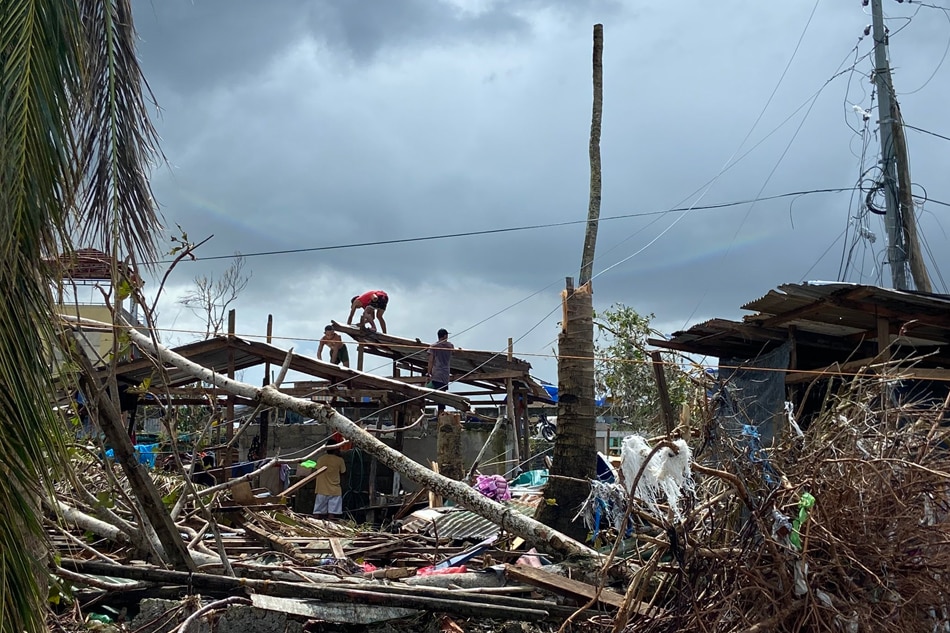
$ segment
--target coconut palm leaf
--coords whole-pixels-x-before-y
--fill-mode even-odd
[[[80,237],[118,257],[150,256],[155,252],[153,228],[156,220],[145,174],[153,136],[141,98],[141,80],[134,58],[131,12],[127,0],[0,0],[0,275],[0,509],[0,632],[42,631],[45,612],[43,547],[29,547],[41,537],[37,496],[66,461],[61,432],[51,406],[53,387],[46,348],[56,341],[50,285],[52,271],[42,262],[72,249],[71,229],[81,226]]]
[[[135,35],[130,0],[79,0],[86,57],[80,116],[76,120],[83,180],[78,222],[78,243],[115,256],[118,261],[131,255],[133,261],[152,262],[157,258],[155,231],[159,224],[148,179],[148,169],[151,159],[158,155],[156,133],[149,120],[145,94],[151,95],[143,78],[135,51]]]
[[[72,29],[79,17],[69,2],[36,2],[4,0],[0,3],[0,197],[0,304],[0,506],[5,510],[0,520],[0,624],[4,632],[41,629],[44,597],[38,577],[43,561],[34,559],[40,548],[25,547],[25,534],[37,539],[41,531],[35,497],[38,483],[48,480],[46,466],[62,454],[62,444],[48,403],[52,381],[43,354],[44,340],[54,340],[45,279],[40,268],[41,256],[53,250],[62,234],[64,212],[75,184],[70,163],[71,133],[68,116],[68,101],[73,88],[63,78],[75,78],[78,69]]]

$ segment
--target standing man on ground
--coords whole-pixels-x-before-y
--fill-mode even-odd
[[[347,324],[351,326],[354,315],[358,309],[363,309],[365,318],[365,309],[370,306],[375,313],[375,317],[379,320],[380,327],[383,333],[387,333],[387,327],[383,316],[388,304],[389,299],[387,293],[381,290],[372,290],[351,298],[351,307],[349,315],[347,319]]]
[[[437,390],[447,391],[451,373],[451,357],[454,346],[448,340],[448,332],[443,328],[437,331],[438,341],[430,346],[428,350],[428,363],[427,374],[429,378],[428,387]],[[445,404],[438,404],[438,413],[444,412]]]
[[[329,360],[331,364],[341,364],[345,367],[349,368],[348,350],[340,335],[334,331],[332,325],[326,325],[323,337],[320,341],[317,352],[317,356],[318,360],[322,360],[322,352],[325,346],[330,349]]]
[[[340,521],[343,514],[341,474],[346,472],[345,462],[340,455],[340,451],[336,448],[332,448],[318,458],[316,465],[317,470],[326,466],[326,470],[316,476],[316,494],[313,513],[317,519]]]

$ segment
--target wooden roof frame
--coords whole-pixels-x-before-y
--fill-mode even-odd
[[[447,405],[461,411],[470,411],[470,402],[466,398],[443,391],[438,391],[336,365],[287,351],[266,343],[248,340],[233,336],[220,336],[178,347],[172,351],[202,366],[226,375],[229,370],[239,371],[267,363],[281,367],[290,353],[289,369],[325,380],[329,383],[320,395],[346,399],[348,391],[385,392],[394,400],[416,400]],[[200,382],[194,377],[172,366],[167,366],[160,370],[152,358],[139,358],[119,363],[115,368],[116,379],[122,384],[137,385],[149,381],[149,390],[160,395],[165,388],[174,389]]]
[[[548,394],[540,383],[530,375],[531,363],[516,357],[509,360],[505,353],[455,348],[451,357],[451,382],[470,385],[494,394],[506,394],[507,380],[512,380],[516,390],[525,392],[534,400],[552,402]],[[427,351],[430,345],[420,339],[408,339],[347,325],[343,325],[334,321],[330,323],[336,332],[349,336],[366,353],[392,360],[397,368],[417,372],[420,376],[398,377],[397,380],[409,382],[421,382],[428,363]]]

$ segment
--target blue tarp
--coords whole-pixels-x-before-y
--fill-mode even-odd
[[[151,468],[155,468],[156,456],[155,451],[159,445],[157,444],[136,444],[134,447],[138,462]],[[110,448],[106,452],[105,454],[108,459],[114,459],[114,450]]]

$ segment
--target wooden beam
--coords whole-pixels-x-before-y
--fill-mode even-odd
[[[836,376],[844,374],[854,374],[859,370],[870,366],[874,363],[879,361],[879,359],[865,358],[844,363],[834,363],[825,367],[807,371],[787,372],[785,381],[786,385],[806,382],[825,377]]]
[[[289,497],[297,491],[315,479],[318,475],[327,470],[327,466],[322,466],[309,474],[296,483],[281,492],[279,496],[282,497]]]
[[[877,319],[877,337],[878,353],[881,360],[886,361],[890,360],[891,356],[890,342],[891,344],[890,321],[885,317],[879,316]]]
[[[651,354],[652,364],[657,384],[661,408],[661,414],[665,427],[667,436],[672,436],[674,425],[674,414],[665,374],[664,365],[661,352],[652,350]]]
[[[580,602],[585,602],[595,598],[600,605],[618,609],[622,608],[624,601],[624,596],[609,589],[604,588],[598,594],[597,587],[534,567],[505,564],[505,573],[507,577],[538,587],[554,594],[568,597]],[[645,612],[647,605],[641,603],[637,610],[641,613]]]

